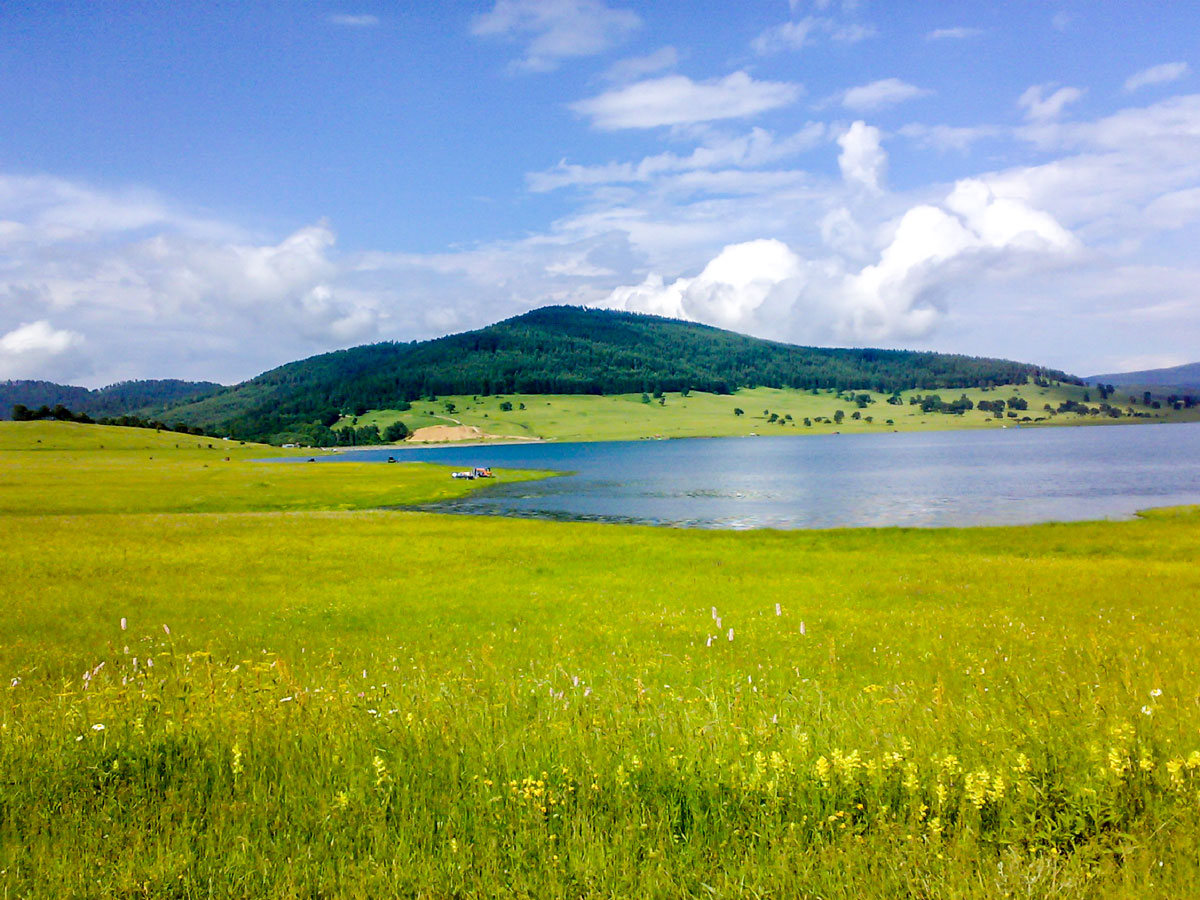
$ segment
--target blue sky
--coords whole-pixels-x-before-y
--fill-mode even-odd
[[[10,1],[0,6],[0,378],[40,378],[96,385],[127,378],[178,377],[236,381],[295,358],[368,341],[419,339],[475,327],[554,302],[671,314],[794,343],[934,349],[1035,361],[1083,374],[1195,361],[1200,339],[1200,90],[1195,71],[1200,22],[1186,4],[1080,2],[934,3],[906,2],[619,3],[602,0],[492,0],[476,3],[49,3]]]

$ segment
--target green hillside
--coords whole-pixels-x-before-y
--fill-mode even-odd
[[[167,417],[248,439],[266,439],[278,434],[301,434],[311,443],[330,443],[329,428],[346,413],[400,407],[417,399],[450,395],[548,394],[589,395],[695,391],[725,396],[743,387],[892,391],[976,388],[1040,381],[1075,382],[1063,373],[1011,361],[902,350],[813,348],[757,339],[704,325],[646,315],[571,307],[546,307],[482,329],[419,343],[383,343],[330,353],[291,363],[203,399],[168,410]]]

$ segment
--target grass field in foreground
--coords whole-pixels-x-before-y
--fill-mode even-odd
[[[466,395],[439,397],[437,401],[416,401],[410,411],[376,410],[356,418],[343,418],[336,427],[376,424],[382,430],[399,419],[412,430],[425,426],[461,422],[495,435],[558,440],[627,440],[656,437],[744,436],[749,435],[859,433],[1012,427],[1028,416],[1027,426],[1200,421],[1200,407],[1179,411],[1128,404],[1128,394],[1116,394],[1108,402],[1118,408],[1147,414],[1151,418],[1122,418],[1046,412],[1046,404],[1056,410],[1066,400],[1082,401],[1087,394],[1090,408],[1101,403],[1097,390],[1068,385],[1039,386],[1028,384],[1020,387],[1005,386],[985,391],[980,389],[901,392],[902,404],[888,404],[886,394],[866,392],[873,402],[861,409],[832,393],[768,388],[743,389],[731,395],[667,393],[663,406],[656,400],[643,404],[641,394],[604,396],[584,395],[510,395],[487,397]],[[989,412],[973,409],[960,416],[923,412],[908,399],[932,393],[949,403],[964,394],[973,402],[1021,397],[1029,408],[997,419]],[[845,413],[842,423],[832,421],[838,409]],[[509,412],[500,409],[505,402],[513,404]],[[453,403],[455,411],[447,413],[446,402]],[[743,410],[743,416],[734,415],[735,407]]]
[[[101,494],[80,489],[112,450],[74,453],[72,474],[31,495],[23,515],[0,515],[0,597],[0,893],[12,897],[1188,897],[1200,882],[1200,570],[1200,513],[1164,510],[1139,521],[991,529],[725,533],[375,512],[117,513]],[[0,432],[6,486],[29,455],[6,425]],[[391,479],[422,472],[414,466],[376,466]],[[223,488],[208,503],[246,505]],[[97,513],[57,515],[91,501]]]

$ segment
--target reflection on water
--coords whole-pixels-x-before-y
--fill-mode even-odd
[[[665,441],[523,445],[366,451],[340,458],[385,460],[388,455],[455,465],[562,470],[570,474],[537,482],[492,486],[463,498],[426,507],[447,512],[728,529],[890,526],[927,527],[1129,517],[1139,508],[1200,502],[1200,424],[941,432],[936,433],[701,439]]]

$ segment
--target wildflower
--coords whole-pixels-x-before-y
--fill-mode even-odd
[[[123,631],[127,630],[127,621],[126,617],[121,617],[120,622],[120,629]]]
[[[343,810],[349,806],[349,797],[345,791],[340,791],[335,794],[333,802],[336,809]]]
[[[1150,691],[1150,696],[1156,698],[1162,696],[1162,690],[1159,688],[1155,688]]]
[[[802,620],[799,627],[799,632],[802,636],[806,634],[806,626],[804,621]]]
[[[823,783],[827,785],[829,781],[830,765],[826,757],[823,755],[816,760],[814,767],[814,771],[818,779]]]
[[[996,773],[993,779],[991,787],[988,792],[988,800],[992,802],[997,803],[1003,799],[1006,788],[1006,783],[1002,774]]]
[[[1123,777],[1129,766],[1128,758],[1125,755],[1118,747],[1111,747],[1108,753],[1107,760],[1107,765],[1110,772],[1118,778]]]
[[[734,629],[731,627],[728,631],[727,635],[728,641],[732,642],[734,639]]]
[[[385,763],[381,756],[375,755],[372,760],[372,764],[375,776],[375,783],[377,787],[382,787],[391,779]]]
[[[781,608],[781,604],[777,602],[775,605],[775,613],[777,617],[781,616],[782,614]]]
[[[1151,707],[1145,704],[1141,709],[1141,711],[1144,715],[1149,716],[1153,714],[1153,711]]]
[[[242,752],[239,744],[235,742],[231,749],[231,771],[234,776],[240,775],[243,771]]]
[[[1184,758],[1180,757],[1169,760],[1166,765],[1170,783],[1174,787],[1181,787],[1183,783],[1182,773],[1185,763]]]
[[[165,634],[169,636],[170,636],[171,632],[169,627],[167,624],[163,624],[163,629]]]
[[[93,731],[97,732],[104,731],[106,726],[102,723],[96,723],[91,726]]]
[[[982,769],[975,772],[967,772],[964,793],[967,800],[977,809],[982,809],[986,802],[990,780],[990,775],[986,770]]]

